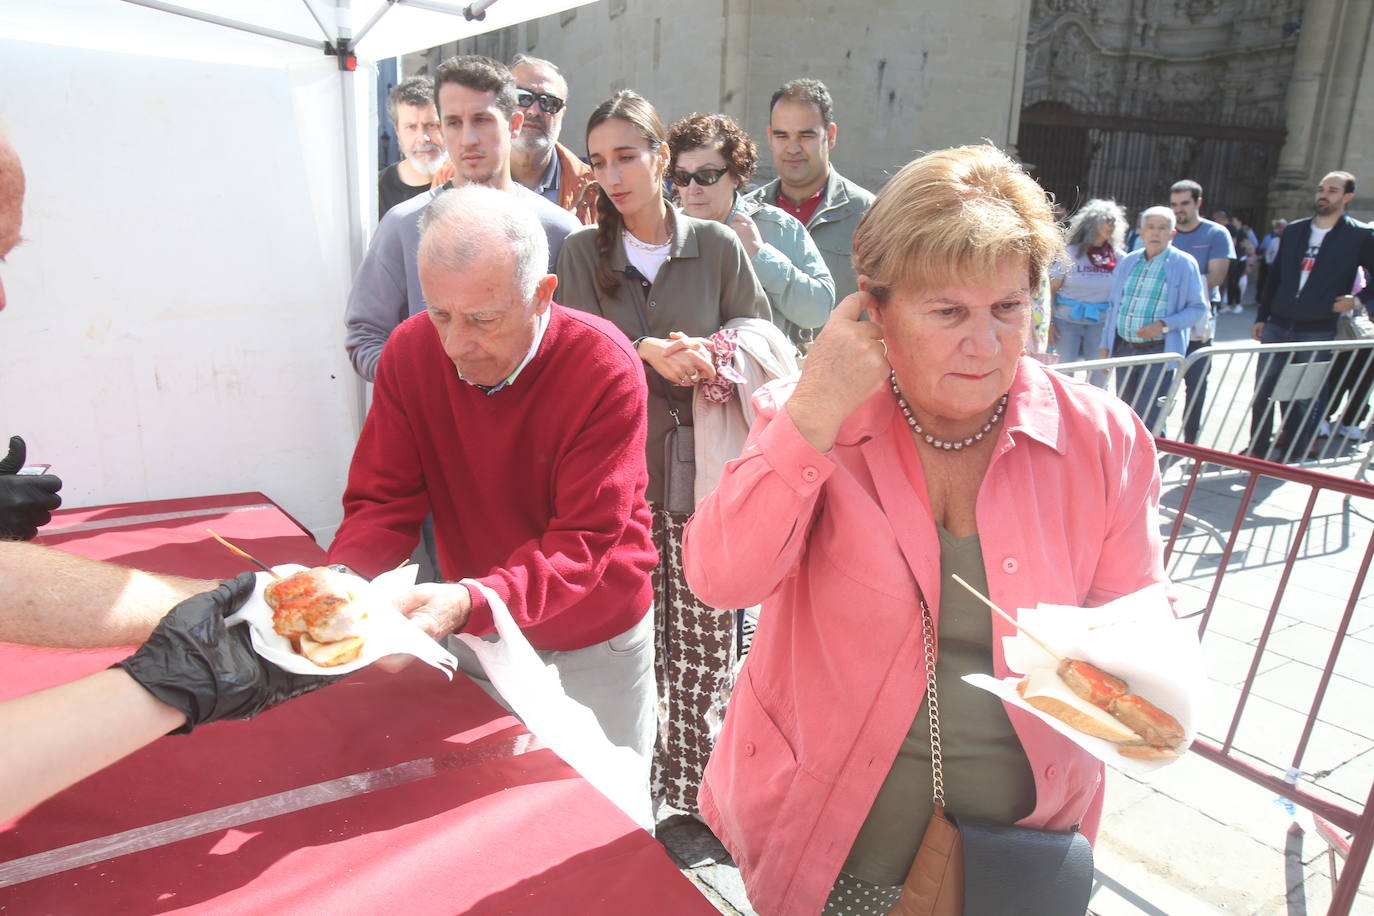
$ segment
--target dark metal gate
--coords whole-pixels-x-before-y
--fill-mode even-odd
[[[1205,216],[1223,208],[1245,220],[1261,236],[1267,228],[1267,205],[1286,131],[1288,103],[1305,0],[1130,0],[1031,0],[1017,149],[1020,156],[1070,213],[1090,197],[1110,197],[1125,206],[1133,219],[1146,206],[1168,203],[1168,188],[1179,179],[1192,179],[1202,184]]]
[[[1268,186],[1275,173],[1285,131],[1279,128],[1081,112],[1062,102],[1044,101],[1029,105],[1022,111],[1017,145],[1020,156],[1040,183],[1071,213],[1089,198],[1111,198],[1124,205],[1132,218],[1147,206],[1169,204],[1169,186],[1183,177],[1198,181],[1203,187],[1206,216],[1219,207],[1238,214],[1252,227],[1267,226],[1266,199]]]

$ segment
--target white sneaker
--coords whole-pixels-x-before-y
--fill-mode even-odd
[[[1356,425],[1343,425],[1337,428],[1340,436],[1350,439],[1362,439],[1364,436],[1364,429]]]
[[[1232,313],[1239,314],[1243,312],[1243,306],[1239,304],[1232,306],[1231,311]]]
[[[1320,422],[1318,433],[1318,437],[1324,438],[1329,437],[1332,433],[1332,426],[1327,420],[1323,419]]]

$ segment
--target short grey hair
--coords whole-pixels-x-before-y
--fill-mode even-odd
[[[433,79],[427,76],[420,75],[409,78],[393,87],[388,94],[387,103],[388,118],[394,127],[398,123],[398,104],[412,105],[423,109],[435,104],[435,92]]]
[[[534,298],[538,283],[548,272],[549,251],[547,238],[541,224],[530,207],[522,203],[515,194],[479,185],[467,185],[442,192],[425,208],[420,217],[421,241],[419,255],[443,267],[456,270],[469,268],[495,246],[508,247],[515,260],[514,290],[528,302]]]
[[[512,59],[508,65],[511,70],[523,65],[535,66],[548,68],[556,75],[566,83],[566,79],[557,65],[550,61],[545,59],[535,57],[524,53],[517,53]]]
[[[1100,224],[1110,221],[1114,223],[1114,228],[1109,240],[1113,249],[1117,251],[1123,250],[1127,218],[1124,208],[1111,199],[1090,199],[1072,217],[1066,231],[1066,246],[1076,255],[1081,255],[1086,248],[1094,243]]]
[[[1155,216],[1166,218],[1170,231],[1176,229],[1176,219],[1174,213],[1169,207],[1157,205],[1153,206],[1141,211],[1139,218],[1139,226],[1143,229],[1145,221],[1148,217]]]
[[[521,66],[541,67],[549,69],[562,85],[565,95],[569,90],[567,79],[556,64],[548,60],[521,53],[517,53],[508,66],[511,71]]]

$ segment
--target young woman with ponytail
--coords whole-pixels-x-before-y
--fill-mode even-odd
[[[588,122],[586,143],[596,183],[598,224],[576,231],[566,239],[558,262],[556,302],[606,317],[626,333],[644,364],[648,386],[648,494],[660,562],[654,573],[659,729],[652,779],[655,800],[695,814],[697,789],[711,746],[708,721],[719,720],[729,695],[736,654],[735,613],[711,608],[696,600],[682,578],[681,535],[689,513],[670,512],[664,503],[665,437],[677,422],[690,426],[694,385],[716,376],[710,337],[732,318],[770,318],[766,296],[735,233],[724,224],[692,218],[671,206],[662,195],[669,156],[664,125],[649,101],[625,89],[599,104]]]

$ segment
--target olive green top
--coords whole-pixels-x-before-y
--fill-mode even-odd
[[[949,578],[955,573],[986,595],[987,581],[978,534],[957,538],[940,527],[942,598],[939,616],[937,678],[939,697],[945,803],[949,812],[1011,824],[1030,814],[1035,804],[1035,786],[1030,766],[1000,700],[989,692],[966,684],[961,677],[972,672],[993,674],[991,611]],[[901,885],[908,874],[932,810],[932,768],[927,705],[924,700],[843,866],[843,871],[869,883],[886,886]]]
[[[766,295],[735,232],[721,223],[696,219],[669,206],[672,247],[652,284],[633,270],[619,238],[607,254],[611,270],[621,283],[613,293],[602,290],[595,280],[598,261],[595,226],[584,227],[568,235],[559,254],[554,302],[610,319],[631,341],[646,336],[666,339],[673,330],[697,337],[709,337],[734,318],[770,319],[771,313]],[[692,425],[693,388],[667,385],[646,362],[644,367],[648,384],[647,462],[649,475],[647,498],[651,503],[662,503],[665,456],[664,436],[675,425],[670,410],[676,410],[682,425]]]

